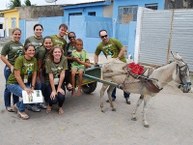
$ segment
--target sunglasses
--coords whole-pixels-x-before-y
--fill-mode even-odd
[[[70,38],[75,38],[75,36],[70,36],[67,38],[72,39]]]
[[[102,39],[108,36],[109,35],[105,35],[100,37],[102,38]]]

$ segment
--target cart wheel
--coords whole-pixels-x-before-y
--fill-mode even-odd
[[[85,94],[89,94],[93,92],[96,88],[97,86],[97,82],[93,82],[82,86],[82,90]]]

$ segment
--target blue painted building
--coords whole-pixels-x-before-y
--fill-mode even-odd
[[[136,28],[137,13],[138,7],[144,7],[154,9],[164,9],[165,1],[163,0],[116,0],[112,1],[108,0],[107,1],[95,2],[84,4],[79,4],[68,6],[64,6],[64,22],[68,24],[70,31],[74,31],[78,36],[84,40],[84,45],[87,50],[92,53],[94,52],[97,45],[101,40],[98,36],[98,31],[102,29],[107,29],[110,37],[114,37],[120,40],[126,48],[129,54],[134,55],[135,36]]]
[[[126,48],[128,53],[134,56],[135,35],[136,31],[136,27],[137,13],[138,7],[144,7],[154,9],[164,9],[165,1],[163,0],[113,0],[115,1],[107,0],[103,0],[99,1],[72,5],[63,6],[63,16],[45,17],[40,17],[36,20],[32,20],[20,19],[20,26],[23,32],[22,39],[23,42],[27,36],[33,34],[32,26],[36,23],[40,23],[44,26],[44,30],[43,34],[44,36],[51,35],[58,33],[58,26],[62,23],[66,23],[69,27],[69,31],[72,31],[76,33],[77,37],[83,39],[84,43],[84,47],[88,52],[93,53],[95,50],[97,45],[101,41],[98,34],[99,30],[104,29],[108,31],[109,36],[119,39],[123,44]]]
[[[136,31],[136,27],[137,13],[138,7],[144,7],[156,10],[159,9],[164,9],[165,1],[163,0],[114,0],[113,9],[113,36],[121,41],[127,49],[128,54],[134,56],[135,35]]]
[[[79,38],[83,39],[84,43],[84,47],[88,52],[92,53],[95,51],[96,47],[100,41],[100,39],[98,33],[101,29],[106,29],[110,32],[109,33],[111,37],[113,35],[112,16],[112,8],[113,10],[112,4],[110,0],[106,0],[108,1],[100,1],[88,3],[72,5],[68,6],[64,6],[64,21],[69,27],[69,31],[72,31],[76,33],[77,38]]]

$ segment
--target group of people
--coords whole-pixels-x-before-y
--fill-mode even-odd
[[[13,29],[12,34],[12,40],[5,44],[2,49],[1,54],[1,60],[5,63],[4,74],[6,80],[6,84],[4,92],[4,101],[7,111],[12,112],[17,112],[22,119],[28,119],[29,117],[25,110],[28,109],[37,112],[41,111],[42,108],[47,110],[46,111],[48,114],[52,109],[53,104],[58,104],[58,114],[64,114],[63,106],[65,99],[66,89],[72,93],[70,94],[80,96],[81,94],[81,86],[84,72],[85,68],[90,67],[91,65],[87,52],[83,48],[83,42],[80,38],[76,39],[76,34],[73,32],[68,32],[68,28],[66,24],[62,24],[59,26],[59,30],[58,34],[50,36],[42,37],[43,30],[43,26],[40,24],[36,24],[34,27],[34,35],[26,39],[24,46],[20,41],[22,31],[18,28]],[[126,60],[124,56],[125,49],[121,43],[117,40],[112,38],[108,38],[107,30],[102,30],[98,33],[102,41],[98,46],[95,52],[94,59],[94,64],[98,64],[98,57],[101,51],[103,52],[106,57],[110,56],[113,58],[117,58],[125,62]],[[27,105],[23,103],[22,96],[22,91],[26,91],[28,95],[32,94],[34,90],[41,90],[44,97],[44,103]],[[130,94],[124,92],[124,96],[128,104],[131,104],[128,100]],[[76,92],[75,90],[76,86],[75,81],[76,74],[78,77],[78,88]],[[116,97],[116,88],[112,93],[113,102]],[[13,105],[11,105],[11,94],[13,97]],[[68,44],[66,39],[63,37],[68,36]]]

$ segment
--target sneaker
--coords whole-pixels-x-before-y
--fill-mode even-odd
[[[29,105],[28,104],[27,109],[32,111],[35,112],[40,112],[42,110],[36,106],[38,105]]]
[[[40,107],[42,109],[46,109],[48,107],[43,103],[39,104],[38,103],[38,107]]]

